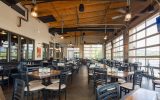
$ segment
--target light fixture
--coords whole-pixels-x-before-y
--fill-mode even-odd
[[[62,36],[59,38],[64,39],[64,37]]]
[[[4,34],[8,34],[4,31],[2,31],[1,34],[6,35]]]
[[[104,40],[107,40],[107,36],[106,37],[105,35]]]
[[[125,16],[125,21],[130,21],[132,17],[131,13],[127,13]]]
[[[13,38],[17,38],[17,36],[13,36]]]
[[[34,6],[31,10],[31,15],[34,17],[38,17],[38,13],[36,11],[36,7]]]
[[[22,40],[25,38],[21,37],[21,41]]]
[[[79,10],[80,12],[84,12],[84,4],[81,3],[79,6]]]

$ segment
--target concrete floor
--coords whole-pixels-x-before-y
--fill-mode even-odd
[[[74,74],[73,78],[72,83],[71,82],[67,88],[67,100],[95,100],[95,96],[93,92],[93,85],[91,84],[88,85],[87,71],[87,67],[86,66],[82,66],[79,71],[79,72]],[[152,90],[152,81],[150,79],[144,78],[143,79],[142,84],[142,88],[144,88]],[[10,88],[6,88],[4,89],[4,93],[6,97],[6,100],[11,100],[12,92],[12,85]],[[61,100],[64,100],[64,96],[63,95]],[[155,90],[160,92],[160,90],[158,89]],[[59,100],[55,98],[56,99],[51,99],[54,100]],[[36,97],[35,100],[37,100]],[[40,99],[42,100],[42,98]]]

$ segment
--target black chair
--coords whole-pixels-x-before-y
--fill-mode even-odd
[[[137,86],[141,87],[142,78],[143,76],[141,71],[138,71],[134,73],[133,78],[133,82],[127,82],[120,85],[120,97],[122,94],[123,91],[125,94],[130,92],[130,91],[135,89],[135,86]]]
[[[107,70],[105,69],[100,68],[96,68],[95,67],[93,76],[94,80],[94,92],[96,90],[97,86],[105,84],[107,84]]]
[[[40,84],[29,84],[27,72],[22,72],[18,73],[12,74],[13,79],[20,79],[24,81],[25,83],[25,89],[24,90],[27,96],[27,100],[28,100],[30,95],[31,95],[32,99],[33,100],[34,98],[34,93],[37,92],[38,92],[38,99],[40,99],[40,91],[44,89],[46,87],[44,85]]]
[[[12,100],[24,100],[24,94],[25,82],[23,80],[17,79],[16,79],[14,84],[14,88],[13,93]]]
[[[87,67],[88,77],[88,83],[89,85],[90,81],[94,79],[93,77],[94,71],[94,69],[92,68],[90,68],[90,63]]]
[[[3,87],[6,83],[7,84],[9,88],[9,81],[10,73],[10,69],[6,66],[2,66],[2,69],[0,71],[0,83]]]
[[[51,91],[53,93],[52,95],[53,97],[54,93],[55,91],[59,97],[59,100],[62,99],[60,97],[61,93],[63,93],[64,91],[65,95],[65,100],[66,100],[66,95],[67,81],[67,73],[63,73],[65,72],[61,73],[60,78],[60,82],[58,83],[52,83],[52,84],[47,86],[45,89]]]
[[[119,94],[118,90],[119,92],[119,88],[118,84],[114,83],[110,83],[112,84],[108,84],[102,85],[98,87],[97,86],[96,92],[97,90],[97,100],[119,100]]]

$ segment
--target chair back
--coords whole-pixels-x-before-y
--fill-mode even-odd
[[[103,82],[105,85],[107,82],[107,70],[102,68],[95,68],[94,71],[94,75],[93,73],[94,79],[94,83],[101,82]]]
[[[118,84],[114,83],[109,84],[102,85],[98,87],[97,86],[96,92],[97,90],[97,99],[100,100],[119,100],[119,94],[118,90],[119,92],[119,88]]]
[[[13,93],[12,100],[23,100],[24,98],[24,94],[25,82],[23,80],[17,79],[16,79],[14,84],[14,88]]]
[[[138,71],[134,73],[133,78],[133,87],[132,87],[134,90],[134,86],[137,85],[141,87],[142,80],[143,74],[142,76],[142,71]]]
[[[5,76],[10,77],[10,69],[6,66],[2,66],[2,69],[0,71],[0,75],[2,78],[2,83],[5,79],[4,78]]]

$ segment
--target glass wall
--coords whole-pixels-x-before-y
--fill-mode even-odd
[[[7,33],[3,31],[1,31],[0,34],[0,60],[4,62],[7,62],[8,49],[9,45],[8,38],[8,33]]]
[[[130,30],[129,35],[129,61],[132,62],[141,62],[143,67],[144,66],[148,65],[153,66],[155,71],[154,72],[157,77],[159,72],[159,70],[158,69],[160,65],[160,34],[158,32],[156,23],[156,19],[159,15],[157,14],[152,17],[146,20],[140,24]],[[144,70],[144,68],[141,69]]]
[[[113,40],[113,58],[114,60],[123,61],[123,35],[120,35],[120,36]]]
[[[111,59],[111,54],[112,52],[111,51],[112,47],[111,42],[110,42],[106,44],[106,59]]]
[[[80,53],[79,48],[67,48],[67,60],[71,59],[78,58],[80,57]]]
[[[0,31],[0,61],[4,61],[15,62],[23,60],[29,60],[27,59],[33,60],[34,58],[34,40],[30,39],[14,33],[8,31],[2,30],[4,31]]]
[[[10,51],[10,61],[14,61],[12,62],[17,61],[18,61],[18,35],[12,34],[11,33],[11,38]]]
[[[87,44],[89,45],[84,45],[84,58],[91,59],[102,59],[103,58],[102,53],[102,45],[91,45]]]
[[[43,44],[43,59],[46,60],[48,59],[49,53],[49,45],[44,43]]]
[[[28,59],[31,60],[33,59],[34,51],[34,41],[30,39],[28,39]]]

